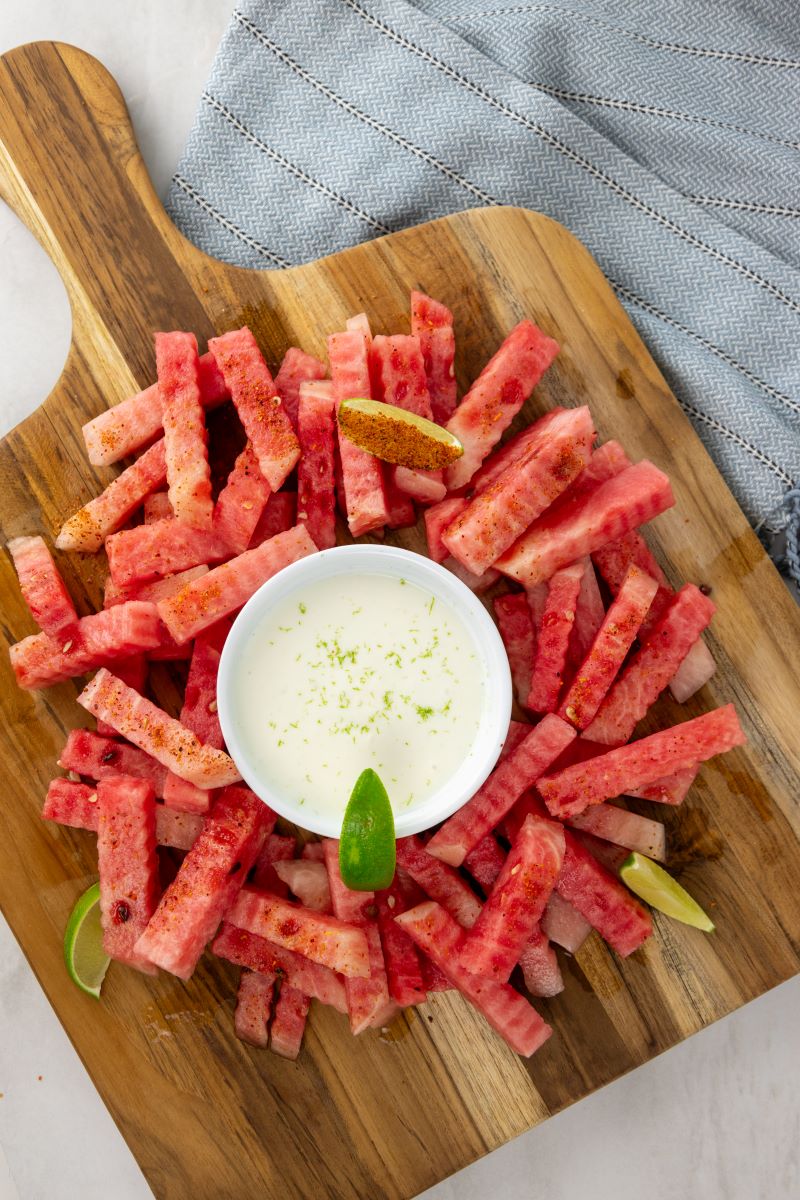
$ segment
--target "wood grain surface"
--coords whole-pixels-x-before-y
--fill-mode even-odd
[[[344,1017],[315,1005],[301,1058],[295,1065],[237,1042],[232,1027],[236,972],[208,955],[189,983],[112,968],[99,1004],[69,984],[62,961],[62,934],[73,901],[96,876],[95,837],[42,822],[38,812],[67,730],[85,717],[75,702],[79,681],[34,694],[18,691],[2,653],[0,903],[31,965],[158,1197],[199,1200],[246,1196],[381,1200],[409,1197],[784,980],[798,971],[798,666],[800,651],[797,608],[589,254],[557,223],[527,211],[501,208],[470,212],[418,227],[291,271],[248,272],[210,260],[186,242],[165,216],[139,156],[123,98],[99,63],[72,47],[40,42],[0,59],[0,192],[51,253],[70,296],[74,335],[63,375],[41,408],[0,444],[0,523],[3,539],[38,532],[51,541],[63,518],[97,492],[114,474],[87,464],[79,425],[154,379],[153,329],[192,328],[200,339],[248,323],[274,366],[291,343],[322,354],[325,335],[365,308],[380,332],[406,328],[409,288],[420,287],[453,307],[458,337],[457,373],[463,388],[516,320],[528,314],[563,345],[560,356],[524,412],[527,420],[555,404],[590,403],[601,437],[619,436],[633,458],[649,457],[671,474],[678,505],[651,525],[651,543],[671,580],[707,583],[719,608],[708,639],[720,667],[712,683],[682,709],[666,700],[659,705],[658,723],[689,717],[733,699],[750,745],[706,766],[682,808],[658,813],[668,824],[671,866],[715,918],[718,931],[710,937],[656,915],[656,934],[645,948],[621,962],[593,935],[574,959],[563,957],[566,992],[538,1006],[557,1032],[530,1064],[516,1058],[457,995],[443,995],[400,1018],[388,1033],[351,1038]],[[99,606],[106,565],[98,558],[61,555],[58,561],[83,612]],[[8,644],[33,631],[7,555],[1,555],[2,636]],[[176,680],[165,668],[155,682],[162,703],[176,703]],[[413,549],[424,547],[418,528],[392,538]]]

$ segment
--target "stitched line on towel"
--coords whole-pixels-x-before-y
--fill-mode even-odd
[[[730,209],[766,215],[793,218],[800,217],[800,210],[782,206],[750,201],[738,200],[689,194],[686,198],[700,205]]]
[[[213,109],[242,137],[262,153],[285,169],[291,174],[368,225],[377,232],[384,234],[392,232],[391,228],[383,224],[351,202],[312,176],[259,138],[216,97],[208,91],[204,91],[201,98],[207,105]]]
[[[491,9],[469,14],[459,14],[452,20],[467,22],[485,17],[540,12],[547,12],[562,16],[574,17],[582,23],[623,35],[652,48],[690,56],[725,60],[758,66],[769,66],[784,69],[800,69],[800,62],[776,57],[745,52],[696,47],[677,43],[672,43],[654,38],[584,13],[548,4],[532,4]]]
[[[800,415],[800,402],[774,388],[756,375],[749,369],[709,340],[657,308],[617,281],[609,279],[611,285],[620,297],[630,302],[699,343],[706,349],[743,375],[755,386],[796,413]]]
[[[263,31],[239,10],[234,10],[233,17],[239,24],[294,73],[350,115],[386,137],[441,173],[485,204],[494,206],[502,203],[483,189],[474,184],[448,166],[389,127],[373,118],[339,95],[296,62]]]
[[[290,268],[293,264],[271,251],[242,230],[217,210],[180,175],[176,173],[173,177],[173,182],[199,207],[209,215],[236,238],[279,267],[284,268]]]
[[[582,168],[588,173],[649,218],[722,264],[727,265],[777,299],[793,312],[800,313],[800,304],[775,285],[737,260],[702,241],[631,192],[611,176],[557,138],[550,132],[499,100],[484,88],[465,77],[448,64],[423,49],[361,7],[356,0],[340,0],[366,23],[374,28],[386,38],[430,65],[512,121],[538,135],[545,143]]]
[[[675,120],[679,122],[696,124],[737,133],[794,150],[800,149],[800,142],[781,138],[774,135],[705,116],[685,113],[656,106],[642,104],[631,101],[569,91],[534,81],[527,80],[528,84],[537,90],[561,100],[571,101],[645,115]]]

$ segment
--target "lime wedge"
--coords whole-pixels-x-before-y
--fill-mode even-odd
[[[389,887],[394,877],[396,861],[396,846],[394,821],[389,797],[379,776],[371,769],[365,769],[358,778],[351,794],[343,819],[339,850],[339,863],[342,880],[349,889],[360,891],[371,891]]]
[[[353,398],[344,400],[338,409],[338,420],[340,428],[347,438],[362,449],[385,461],[417,470],[434,470],[444,468],[463,455],[464,449],[460,441],[447,430],[431,421],[396,406],[368,399]]]
[[[101,987],[110,961],[103,948],[103,936],[100,918],[100,890],[98,882],[83,893],[76,903],[69,917],[64,938],[64,957],[68,973],[75,984],[85,992],[99,999]]]
[[[714,924],[693,898],[661,867],[649,858],[634,851],[624,862],[620,869],[620,876],[630,889],[654,908],[683,923],[707,932],[714,932]]]

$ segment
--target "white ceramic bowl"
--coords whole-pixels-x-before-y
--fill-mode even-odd
[[[314,815],[313,824],[309,820],[312,814],[273,786],[262,763],[257,767],[240,738],[235,715],[234,695],[237,672],[241,669],[249,638],[266,617],[272,607],[306,586],[340,574],[368,574],[402,578],[428,590],[459,616],[472,638],[481,670],[483,691],[480,720],[473,751],[451,778],[423,803],[394,814],[397,837],[412,835],[446,819],[471,798],[495,766],[509,727],[512,698],[511,678],[507,656],[497,629],[480,600],[455,575],[422,555],[391,546],[351,545],[320,551],[289,566],[262,586],[241,610],[227,638],[221,658],[218,680],[218,713],[227,748],[248,786],[275,811],[291,822],[322,836],[339,837],[340,819]]]

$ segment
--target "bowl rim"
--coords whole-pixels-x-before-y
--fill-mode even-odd
[[[259,587],[239,612],[226,639],[219,665],[217,690],[218,714],[226,747],[248,787],[283,818],[304,829],[324,837],[339,837],[341,819],[314,815],[284,795],[276,792],[255,764],[240,736],[234,713],[234,685],[243,647],[273,606],[306,584],[341,574],[371,574],[400,577],[432,591],[436,598],[454,609],[471,635],[481,660],[485,691],[476,743],[478,750],[465,759],[455,775],[422,804],[394,813],[397,838],[418,833],[449,818],[475,794],[495,766],[508,733],[512,703],[512,683],[507,654],[496,626],[480,599],[456,575],[424,555],[400,547],[371,544],[352,544],[319,551],[287,566]]]

